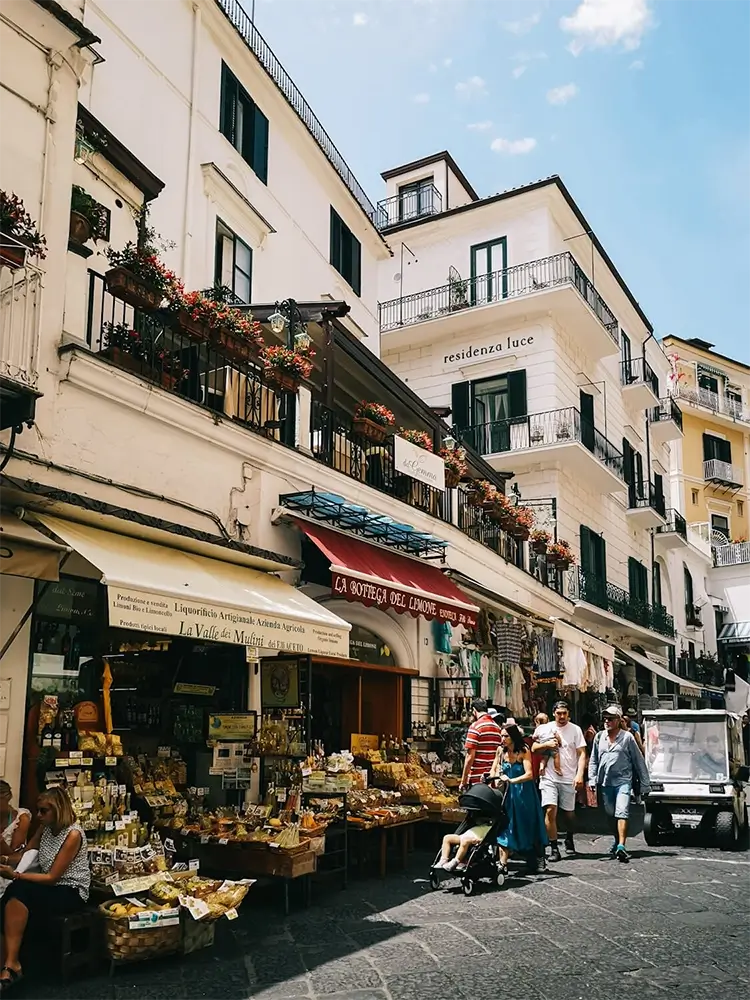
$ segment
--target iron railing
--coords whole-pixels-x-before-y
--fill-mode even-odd
[[[718,567],[721,566],[732,566],[750,564],[750,542],[745,541],[741,542],[734,542],[724,545],[715,546],[713,550],[714,565]]]
[[[23,255],[28,253],[27,247],[5,235],[0,235],[0,377],[29,390],[35,390],[38,383],[38,358],[41,314],[42,272],[28,262],[22,267],[8,266],[4,263],[3,248]]]
[[[703,462],[704,480],[734,486],[738,486],[742,485],[742,473],[740,468],[718,459],[710,459]]]
[[[659,396],[659,385],[658,378],[644,357],[627,359],[621,362],[621,383],[623,387],[639,384],[644,384],[649,385],[657,399]]]
[[[682,412],[679,407],[675,402],[673,397],[669,396],[661,399],[658,407],[653,408],[649,412],[649,422],[654,423],[671,420],[683,431],[683,419]]]
[[[309,132],[373,225],[377,225],[377,212],[340,152],[290,76],[283,67],[238,0],[215,0]]]
[[[685,385],[678,382],[671,390],[673,395],[694,405],[708,409],[716,414],[720,414],[745,423],[750,423],[750,408],[746,407],[741,401],[724,393],[717,393],[701,387]]]
[[[651,508],[663,517],[666,517],[666,509],[664,493],[656,489],[655,485],[647,480],[629,484],[628,491],[628,508],[631,510]]]
[[[616,318],[569,251],[552,256],[467,279],[455,280],[431,289],[379,303],[379,331],[384,332],[425,321],[468,308],[539,293],[556,287],[569,286],[574,287],[594,313],[615,344],[619,345],[619,328]]]
[[[583,601],[640,626],[669,637],[674,637],[674,619],[662,605],[652,605],[647,602],[634,597],[621,588],[594,574],[585,571],[580,567],[576,567],[568,573],[568,597],[575,601]]]
[[[573,406],[560,409],[456,429],[457,436],[470,445],[483,457],[497,453],[543,449],[551,445],[579,442],[616,475],[622,479],[624,475],[622,453]]]
[[[655,530],[657,534],[661,534],[676,533],[687,542],[687,525],[684,517],[676,509],[670,508],[665,511],[666,523],[663,525],[657,526]]]
[[[685,610],[686,626],[693,628],[702,628],[703,626],[701,611],[701,607],[690,603],[685,604]]]
[[[724,688],[724,668],[715,660],[699,657],[681,656],[676,659],[676,671],[679,676],[705,686]]]
[[[442,212],[442,195],[433,183],[418,187],[402,189],[398,194],[382,200],[377,203],[377,224],[379,228],[383,229],[420,218],[438,214]]]
[[[311,408],[311,449],[315,459],[333,469],[445,521],[451,522],[451,491],[440,490],[395,471],[394,438],[391,434],[382,442],[375,442],[355,431],[353,418],[336,412],[314,399]]]
[[[188,335],[169,311],[144,312],[107,293],[103,276],[89,270],[86,342],[92,350],[113,365],[182,398],[272,439],[293,447],[296,440],[296,396],[292,393],[281,392],[267,383],[263,368],[250,362],[238,360],[225,350],[209,341],[200,341]]]

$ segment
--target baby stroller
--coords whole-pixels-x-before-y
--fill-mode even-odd
[[[459,805],[467,810],[467,816],[454,832],[459,836],[482,821],[490,823],[490,827],[482,841],[472,848],[468,856],[465,869],[455,874],[461,878],[464,895],[469,896],[474,893],[478,880],[486,878],[499,888],[503,885],[506,877],[499,864],[497,838],[507,825],[508,819],[504,803],[508,786],[496,790],[482,783],[473,785],[459,800]],[[441,876],[454,877],[453,873],[435,867],[441,856],[440,851],[431,866],[429,882],[432,889],[437,889],[441,883]]]

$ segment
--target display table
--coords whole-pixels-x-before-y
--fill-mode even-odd
[[[402,868],[406,868],[408,861],[408,852],[413,849],[414,837],[414,828],[417,823],[423,822],[425,817],[421,816],[381,826],[363,827],[353,826],[351,832],[357,835],[354,840],[358,869],[360,865],[362,850],[362,840],[372,834],[372,839],[377,840],[378,848],[378,873],[380,878],[384,879],[387,873],[388,851],[388,834],[393,831],[395,840],[399,841]]]

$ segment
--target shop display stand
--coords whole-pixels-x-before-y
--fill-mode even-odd
[[[348,884],[348,862],[349,858],[348,845],[348,804],[346,792],[303,790],[302,795],[303,804],[310,798],[332,799],[337,798],[343,799],[343,806],[341,819],[332,824],[326,831],[326,852],[318,858],[342,858],[341,862],[331,867],[326,867],[319,870],[319,874],[330,875],[338,873],[342,873],[342,888],[346,888]],[[328,846],[329,837],[334,837],[334,843],[341,842],[342,846],[329,851]]]

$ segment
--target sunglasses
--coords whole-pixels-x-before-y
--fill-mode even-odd
[[[37,814],[40,815],[45,815],[51,811],[51,807],[38,807],[37,810]]]

